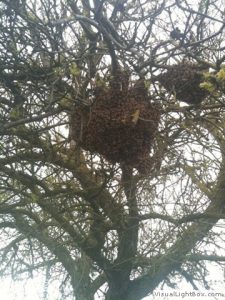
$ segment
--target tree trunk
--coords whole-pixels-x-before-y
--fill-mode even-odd
[[[106,296],[106,300],[122,300],[126,299],[128,294],[129,278],[129,274],[124,274],[127,273],[123,270],[122,272],[116,272],[111,273],[111,277],[109,280],[109,288]]]

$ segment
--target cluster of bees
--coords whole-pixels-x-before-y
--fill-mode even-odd
[[[96,86],[94,89],[94,100],[92,105],[84,107],[76,106],[73,111],[71,119],[72,137],[80,147],[91,152],[100,154],[111,163],[119,163],[136,169],[142,174],[146,174],[151,170],[152,164],[150,153],[155,135],[157,131],[160,118],[160,109],[155,105],[151,103],[145,84],[144,80],[137,80],[135,83],[131,84],[128,73],[120,71],[110,79],[107,85],[103,86]]]
[[[175,96],[177,100],[185,102],[189,104],[196,105],[200,104],[210,93],[205,89],[200,86],[204,79],[204,71],[200,70],[198,65],[188,62],[184,62],[169,67],[167,71],[157,76],[156,80],[161,83],[161,84],[167,91],[171,93]]]

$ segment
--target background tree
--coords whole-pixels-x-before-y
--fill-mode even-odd
[[[60,294],[62,299],[71,298],[90,300],[98,295],[107,300],[123,299],[136,300],[152,293],[159,284],[166,284],[173,287],[184,277],[195,289],[202,284],[206,287],[207,261],[217,262],[220,266],[224,265],[224,237],[218,224],[223,225],[225,204],[224,193],[225,184],[224,95],[224,42],[225,14],[222,1],[201,0],[197,1],[140,1],[10,0],[1,0],[0,5],[0,124],[0,179],[1,276],[11,275],[15,278],[31,277],[36,272],[46,272],[46,290],[42,293],[47,299],[47,285],[54,278],[61,282]],[[95,99],[96,87],[105,88],[118,69],[125,70],[129,73],[131,83],[141,79],[153,103],[157,103],[161,113],[159,127],[152,146],[152,168],[145,174],[118,162],[113,164],[99,154],[83,150],[69,134],[74,110],[78,107],[89,107]],[[143,117],[136,112],[135,125]],[[184,105],[179,100],[190,103]]]

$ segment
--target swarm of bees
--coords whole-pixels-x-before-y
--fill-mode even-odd
[[[81,107],[75,106],[71,119],[72,137],[80,147],[91,152],[100,154],[106,159],[112,163],[116,163],[125,164],[130,167],[135,168],[142,174],[146,174],[151,170],[152,166],[150,152],[152,148],[153,140],[157,131],[160,118],[160,109],[155,105],[150,102],[150,98],[146,89],[144,80],[138,80],[133,84],[130,83],[129,74],[125,72],[119,71],[111,78],[106,86],[96,86],[94,89],[94,100],[92,105],[87,107]]]
[[[166,90],[171,93],[175,96],[177,100],[196,105],[201,103],[209,94],[207,90],[200,87],[200,83],[204,82],[203,72],[197,65],[189,62],[185,62],[175,65],[171,66],[167,71],[157,76],[157,81],[159,81]]]

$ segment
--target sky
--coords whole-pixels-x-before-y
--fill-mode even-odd
[[[34,300],[38,300],[42,299],[42,292],[40,292],[41,287],[42,289],[42,284],[39,284],[41,283],[40,281],[37,285],[37,280],[29,280],[26,282],[21,281],[15,282],[13,282],[10,278],[8,279],[1,279],[0,284],[0,300],[26,300],[30,299]]]

